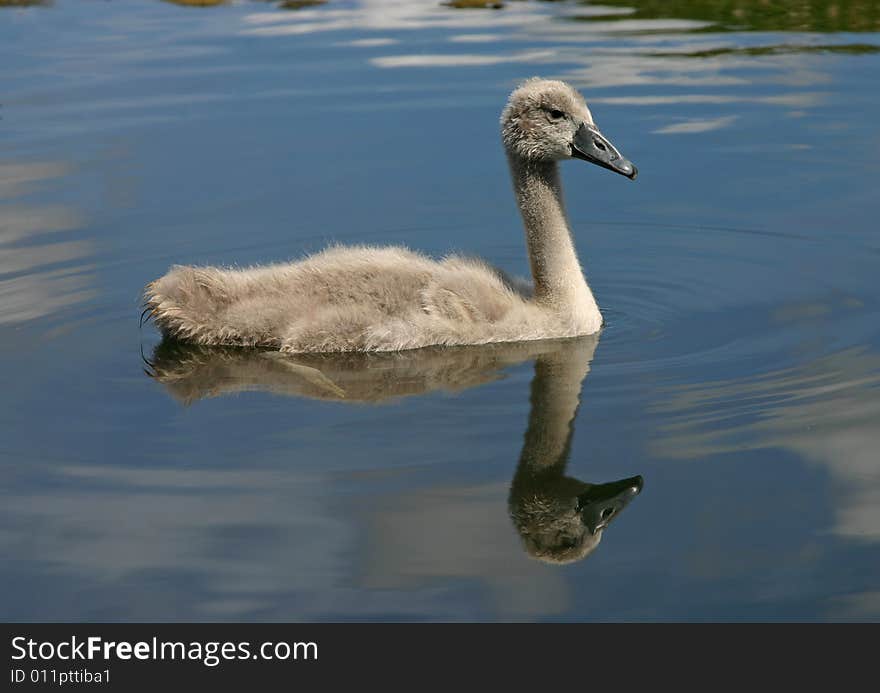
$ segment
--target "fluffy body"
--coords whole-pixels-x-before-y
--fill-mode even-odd
[[[296,262],[247,269],[177,266],[147,287],[146,299],[159,327],[166,333],[197,344],[271,347],[287,352],[396,351],[434,345],[468,345],[575,336],[581,327],[553,311],[543,310],[506,277],[479,259],[451,255],[439,262],[407,249],[396,247],[334,247]]]
[[[556,162],[570,157],[570,141],[579,124],[593,122],[581,95],[563,82],[530,79],[513,92],[501,117],[502,140],[507,151],[514,188],[524,223],[535,290],[526,292],[482,260],[453,255],[438,261],[401,247],[334,247],[293,263],[243,269],[177,266],[145,288],[146,309],[166,336],[203,345],[265,346],[289,353],[369,351],[395,351],[435,345],[471,345],[590,335],[600,329],[603,320],[578,262],[565,214]]]

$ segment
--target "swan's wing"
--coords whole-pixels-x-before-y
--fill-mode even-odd
[[[521,302],[519,296],[497,272],[479,259],[455,256],[443,260],[430,280],[420,293],[421,310],[429,316],[449,321],[452,325],[464,328],[475,323],[493,323],[503,318],[516,302]]]
[[[534,289],[532,281],[527,278],[511,274],[479,257],[474,255],[456,255],[445,258],[443,265],[450,265],[459,271],[484,273],[493,280],[499,281],[509,290],[527,300],[532,298]]]

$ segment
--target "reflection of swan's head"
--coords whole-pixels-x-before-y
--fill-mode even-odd
[[[601,540],[603,530],[641,490],[643,483],[642,476],[637,476],[604,484],[587,484],[572,478],[554,475],[543,479],[539,476],[513,484],[509,501],[510,514],[529,555],[547,563],[562,564],[581,560],[594,550]]]
[[[638,173],[635,166],[620,154],[595,126],[591,113],[580,93],[564,82],[532,78],[523,83],[511,94],[501,117],[502,139],[509,154],[521,160],[549,162],[577,158],[585,160],[634,179]]]

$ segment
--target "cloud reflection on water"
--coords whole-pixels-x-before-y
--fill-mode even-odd
[[[880,440],[880,356],[866,349],[854,347],[798,365],[749,377],[687,385],[668,390],[655,409],[671,419],[662,429],[662,435],[655,447],[658,455],[671,459],[693,459],[765,449],[789,450],[808,463],[825,469],[833,481],[835,518],[832,530],[840,536],[855,540],[880,541],[880,466],[878,459]],[[802,314],[800,322],[828,319],[833,311],[829,306],[827,312]]]
[[[52,314],[93,297],[94,291],[87,262],[93,251],[90,241],[65,240],[63,234],[76,230],[83,222],[81,215],[68,206],[56,204],[36,204],[28,201],[28,196],[36,192],[49,181],[69,176],[69,167],[59,162],[0,162],[0,198],[3,202],[0,220],[0,325],[21,323]]]

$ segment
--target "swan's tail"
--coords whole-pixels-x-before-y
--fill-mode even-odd
[[[167,336],[186,341],[203,344],[240,343],[240,335],[235,335],[221,318],[231,302],[224,271],[214,268],[201,268],[175,265],[167,274],[147,285],[144,294],[144,310],[142,320],[152,318],[159,329]]]

